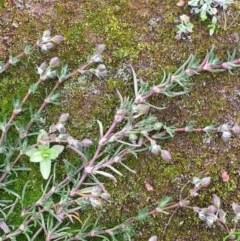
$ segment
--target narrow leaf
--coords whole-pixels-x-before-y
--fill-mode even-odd
[[[117,182],[116,178],[111,174],[103,171],[95,171],[92,173],[97,174],[110,178],[115,182]]]

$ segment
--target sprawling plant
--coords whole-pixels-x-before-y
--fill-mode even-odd
[[[123,97],[117,89],[117,94],[120,102],[109,128],[105,131],[104,124],[99,120],[97,121],[99,128],[99,138],[92,155],[87,154],[86,150],[94,143],[89,139],[79,140],[70,135],[64,126],[68,117],[67,113],[62,114],[57,123],[52,124],[48,129],[41,129],[37,132],[32,130],[33,124],[41,120],[41,114],[46,105],[56,102],[58,95],[56,91],[62,83],[73,76],[90,73],[102,78],[107,74],[105,65],[100,64],[96,67],[88,68],[91,66],[102,61],[101,55],[104,50],[104,45],[99,45],[85,63],[72,72],[69,72],[67,65],[63,65],[59,71],[55,70],[59,60],[55,57],[48,63],[44,62],[37,68],[38,80],[30,87],[22,101],[14,101],[14,108],[10,117],[3,120],[0,126],[1,131],[0,148],[1,152],[0,175],[0,192],[7,192],[17,198],[15,202],[0,200],[0,227],[3,231],[1,235],[0,240],[17,240],[18,235],[23,235],[28,240],[35,240],[39,234],[43,235],[45,240],[87,240],[97,236],[105,240],[116,240],[116,235],[120,232],[131,241],[131,231],[134,227],[133,223],[143,220],[149,216],[158,213],[167,213],[168,210],[178,208],[190,208],[201,213],[200,209],[189,206],[189,198],[197,196],[199,190],[206,187],[210,182],[210,177],[194,178],[192,183],[195,187],[184,197],[180,197],[178,202],[170,204],[170,197],[163,197],[156,208],[152,210],[144,209],[135,217],[129,219],[123,223],[111,228],[99,227],[97,218],[95,223],[88,223],[88,219],[81,220],[79,213],[87,207],[98,207],[111,197],[103,184],[99,179],[100,175],[111,179],[116,183],[116,175],[122,175],[116,166],[121,165],[129,171],[135,173],[126,162],[126,156],[130,154],[136,156],[145,151],[150,151],[154,154],[160,154],[164,160],[171,162],[171,155],[169,151],[164,149],[158,144],[158,140],[163,140],[174,137],[178,132],[186,132],[221,133],[223,141],[227,141],[231,136],[240,132],[240,127],[236,124],[232,126],[225,124],[217,126],[210,125],[205,127],[184,126],[179,128],[165,124],[149,113],[150,107],[160,110],[166,107],[156,107],[148,101],[150,96],[162,94],[168,97],[173,97],[189,93],[193,84],[189,78],[204,71],[213,72],[231,71],[240,66],[240,59],[235,59],[235,50],[232,54],[228,53],[228,58],[226,62],[220,61],[215,55],[212,48],[206,55],[203,61],[198,60],[195,54],[190,55],[184,64],[174,73],[164,73],[161,82],[152,86],[137,77],[133,67],[129,66],[133,74],[134,90],[135,97]],[[46,185],[42,189],[42,196],[28,207],[23,204],[28,183],[24,185],[21,194],[13,192],[10,188],[10,184],[14,181],[15,173],[24,170],[30,170],[17,165],[22,156],[28,157],[30,162],[39,162],[42,176],[47,180]],[[31,118],[26,126],[22,126],[16,121],[16,117],[23,112],[23,108],[29,98],[45,80],[50,78],[56,79],[56,84],[36,112],[31,114]],[[6,64],[0,63],[1,73],[12,65],[17,63],[22,56],[30,54],[36,47],[46,51],[64,39],[60,34],[51,38],[51,33],[47,30],[35,45],[25,47],[24,52],[15,57],[11,57]],[[64,159],[65,173],[61,182],[56,176],[59,162],[51,163],[63,152],[66,147],[79,156],[80,162],[73,164],[70,159]],[[9,216],[18,202],[23,206],[21,216],[25,218],[19,227],[15,227],[9,223]],[[18,132],[15,142],[8,141],[8,135],[13,129]],[[71,229],[68,223],[79,222],[79,228]],[[37,135],[37,141],[33,142],[32,135]],[[156,235],[149,239],[156,240]]]

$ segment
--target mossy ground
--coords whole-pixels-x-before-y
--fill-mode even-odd
[[[174,71],[193,53],[198,50],[199,58],[203,58],[205,53],[214,44],[221,60],[226,58],[226,50],[239,49],[239,23],[234,24],[227,32],[221,30],[211,38],[205,25],[195,16],[190,16],[195,28],[190,40],[177,41],[174,37],[177,31],[176,26],[180,15],[184,13],[189,15],[189,7],[178,8],[175,1],[142,0],[134,1],[127,0],[89,1],[64,1],[60,0],[47,3],[30,3],[30,8],[26,9],[8,8],[4,1],[0,1],[0,46],[1,60],[6,61],[8,54],[20,53],[24,42],[32,43],[48,28],[55,34],[62,34],[66,37],[63,43],[47,53],[39,52],[30,57],[25,57],[17,67],[12,67],[1,76],[1,108],[0,117],[10,115],[12,107],[10,103],[13,96],[23,97],[30,84],[36,82],[35,66],[56,55],[73,70],[82,63],[97,44],[104,43],[108,49],[104,52],[104,62],[110,72],[105,80],[90,79],[83,86],[76,78],[62,84],[60,105],[48,107],[44,113],[48,124],[56,122],[60,113],[70,113],[68,129],[72,135],[80,139],[85,137],[97,141],[98,130],[96,119],[103,121],[105,129],[111,123],[114,112],[119,103],[115,89],[116,88],[125,96],[133,96],[132,80],[125,81],[121,80],[130,74],[124,67],[130,60],[139,76],[150,83],[155,82],[164,70],[168,72]],[[126,163],[138,173],[133,175],[122,169],[124,176],[119,178],[116,187],[109,180],[104,180],[112,198],[102,209],[91,215],[103,215],[99,222],[109,228],[135,215],[146,206],[152,209],[165,194],[171,196],[173,201],[179,199],[180,191],[184,184],[195,176],[212,176],[212,185],[197,197],[195,205],[202,207],[211,204],[211,194],[215,193],[221,197],[226,211],[230,211],[231,201],[239,202],[239,159],[239,138],[233,138],[227,143],[223,143],[218,135],[213,135],[210,144],[204,142],[205,134],[177,134],[174,139],[161,142],[162,147],[170,151],[173,157],[173,164],[166,163],[159,157],[144,153],[137,158],[129,156]],[[170,99],[163,96],[154,96],[151,101],[156,105],[168,105],[167,109],[160,112],[152,111],[162,122],[182,127],[192,121],[197,126],[205,127],[206,125],[230,122],[240,123],[240,73],[238,69],[233,76],[227,73],[215,74],[202,74],[193,78],[194,86],[192,92],[187,95]],[[158,215],[149,219],[146,223],[138,225],[133,240],[147,240],[153,233],[161,240],[200,240],[221,240],[225,234],[219,226],[207,230],[204,225],[192,211],[179,209],[168,224],[169,216]],[[15,191],[20,193],[24,184],[28,179],[34,195],[28,190],[27,194],[28,198],[25,205],[29,205],[41,195],[40,185],[43,181],[38,169],[38,165],[30,164],[26,158],[19,164],[31,167],[33,171],[20,173],[14,187]],[[40,98],[44,99],[44,88],[50,89],[53,83],[49,81],[31,101],[36,109]],[[228,171],[230,178],[230,182],[223,182],[221,178],[221,169]],[[146,179],[155,189],[149,193],[143,184]],[[22,220],[15,214],[11,220],[13,225],[18,225]],[[229,24],[236,13],[235,9],[231,8],[228,18]],[[121,76],[116,70],[123,69]],[[219,22],[223,24],[222,17]],[[23,117],[22,122],[27,122]]]

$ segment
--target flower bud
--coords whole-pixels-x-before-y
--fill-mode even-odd
[[[230,139],[231,135],[232,134],[228,131],[223,131],[223,132],[221,137],[224,142],[228,141]]]
[[[151,143],[150,150],[154,155],[155,153],[155,155],[159,153],[160,150],[161,152],[161,147],[158,145],[157,145],[155,141],[152,141]]]
[[[50,37],[51,34],[50,30],[45,30],[43,33],[43,37]]]
[[[237,203],[233,202],[232,204],[232,208],[236,216],[240,217],[240,207]]]
[[[203,180],[202,178],[200,182],[202,187],[206,187],[210,184],[211,180],[211,177],[204,177]]]
[[[85,139],[81,141],[80,144],[81,146],[85,147],[89,147],[94,143],[89,139]]]
[[[63,41],[64,37],[61,35],[56,35],[50,40],[52,41],[57,44],[58,44]]]
[[[220,221],[225,224],[226,224],[226,212],[224,212],[221,208],[218,212]]]
[[[168,162],[171,162],[172,160],[170,152],[166,150],[161,150],[161,157]]]
[[[51,40],[51,36],[50,38],[51,33],[50,30],[47,30],[43,32],[42,40],[43,42],[47,42]]]
[[[105,49],[105,45],[103,44],[99,44],[98,46],[97,44],[96,51],[97,53],[101,54]]]
[[[37,68],[37,73],[40,75],[42,75],[44,72],[46,68],[47,67],[46,62],[44,62],[38,67]]]
[[[65,114],[61,114],[61,116],[59,118],[58,122],[60,123],[64,123],[68,120],[69,116],[69,113],[63,113]]]
[[[240,133],[240,126],[239,125],[235,125],[232,129],[233,133],[238,134]]]
[[[112,196],[108,193],[105,192],[101,194],[101,195],[99,196],[105,200],[107,200]]]
[[[51,59],[49,63],[49,66],[52,67],[56,67],[59,63],[59,58],[57,57],[55,57]]]
[[[48,42],[46,43],[41,45],[41,49],[44,51],[48,51],[50,49],[54,47],[54,44],[52,42]]]
[[[147,241],[157,241],[157,236],[153,236]]]
[[[218,208],[219,210],[221,203],[220,198],[215,194],[213,194],[212,202],[214,206]]]
[[[97,63],[102,61],[102,57],[101,54],[97,53],[93,55],[92,55],[90,59],[90,62]]]
[[[92,69],[92,72],[99,78],[105,77],[107,74],[107,70],[105,66],[106,65],[101,64],[99,65],[98,65],[97,69]]]

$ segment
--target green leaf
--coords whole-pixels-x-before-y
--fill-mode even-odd
[[[212,27],[209,31],[209,35],[212,36],[214,32],[215,29],[213,28]]]
[[[48,150],[49,148],[49,144],[43,144],[45,145],[40,145],[38,146],[38,150],[41,151]]]
[[[48,150],[44,152],[48,154],[48,158],[52,160],[56,159],[58,156],[59,155],[57,150],[55,148],[51,148]]]
[[[31,156],[30,161],[33,162],[40,162],[44,160],[44,157],[42,157],[42,153],[39,151],[36,152]]]
[[[33,148],[25,152],[26,155],[30,157],[35,153],[39,151],[38,150],[37,148]]]
[[[159,208],[163,208],[167,205],[171,198],[168,196],[164,196],[160,202],[159,202],[158,206]]]
[[[40,171],[44,179],[48,179],[49,175],[50,175],[51,167],[51,161],[50,159],[46,159],[40,162]]]
[[[64,149],[64,146],[60,145],[55,145],[51,147],[53,148],[58,152],[58,156]]]

